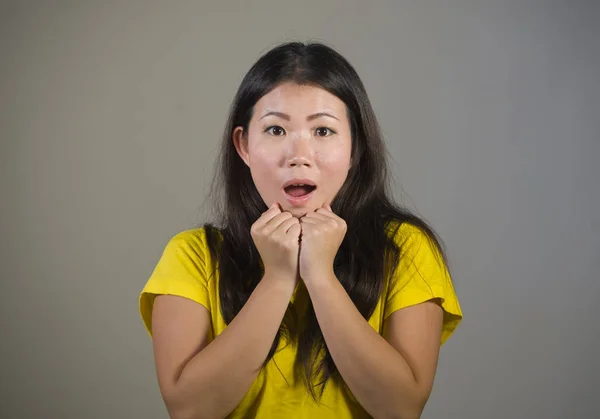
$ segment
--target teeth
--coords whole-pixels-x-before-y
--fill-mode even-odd
[[[311,185],[300,183],[296,183],[298,184],[290,184],[289,186],[297,187],[300,186],[313,186]]]

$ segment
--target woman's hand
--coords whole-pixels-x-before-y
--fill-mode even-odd
[[[302,230],[299,260],[299,267],[300,277],[306,282],[333,275],[333,265],[335,257],[342,242],[347,230],[347,226],[344,220],[333,213],[329,205],[324,205],[315,212],[308,213],[300,219]]]
[[[301,230],[300,223],[298,219],[288,212],[282,212],[278,204],[274,203],[251,227],[251,235],[262,259],[264,265],[265,275],[278,280],[288,280],[296,285],[298,278],[299,237]]]

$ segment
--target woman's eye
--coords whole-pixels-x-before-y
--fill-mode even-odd
[[[278,126],[273,126],[269,127],[264,131],[272,135],[276,136],[280,136],[285,135],[285,131],[282,127]]]
[[[323,137],[331,135],[335,132],[329,128],[325,127],[320,127],[315,130],[316,135],[319,136]]]

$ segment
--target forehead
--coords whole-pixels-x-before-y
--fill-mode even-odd
[[[309,85],[301,85],[294,83],[283,83],[269,92],[258,101],[255,106],[256,116],[261,117],[263,112],[274,111],[283,112],[289,115],[306,115],[318,112],[328,111],[335,114],[340,117],[345,113],[345,104],[336,96],[324,89],[317,86]]]

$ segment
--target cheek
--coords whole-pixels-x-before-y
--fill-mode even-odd
[[[259,173],[268,172],[274,171],[278,165],[278,156],[276,152],[271,148],[258,145],[254,147],[249,149],[249,164],[251,171]]]
[[[275,190],[278,190],[277,177],[278,161],[277,154],[273,152],[273,148],[263,147],[259,145],[249,148],[249,167],[254,184],[265,202],[272,200]]]
[[[339,180],[341,178],[343,183],[343,180],[347,175],[350,165],[350,156],[351,152],[349,147],[332,147],[331,149],[323,150],[317,154],[318,161],[322,172],[325,173],[333,179]]]

